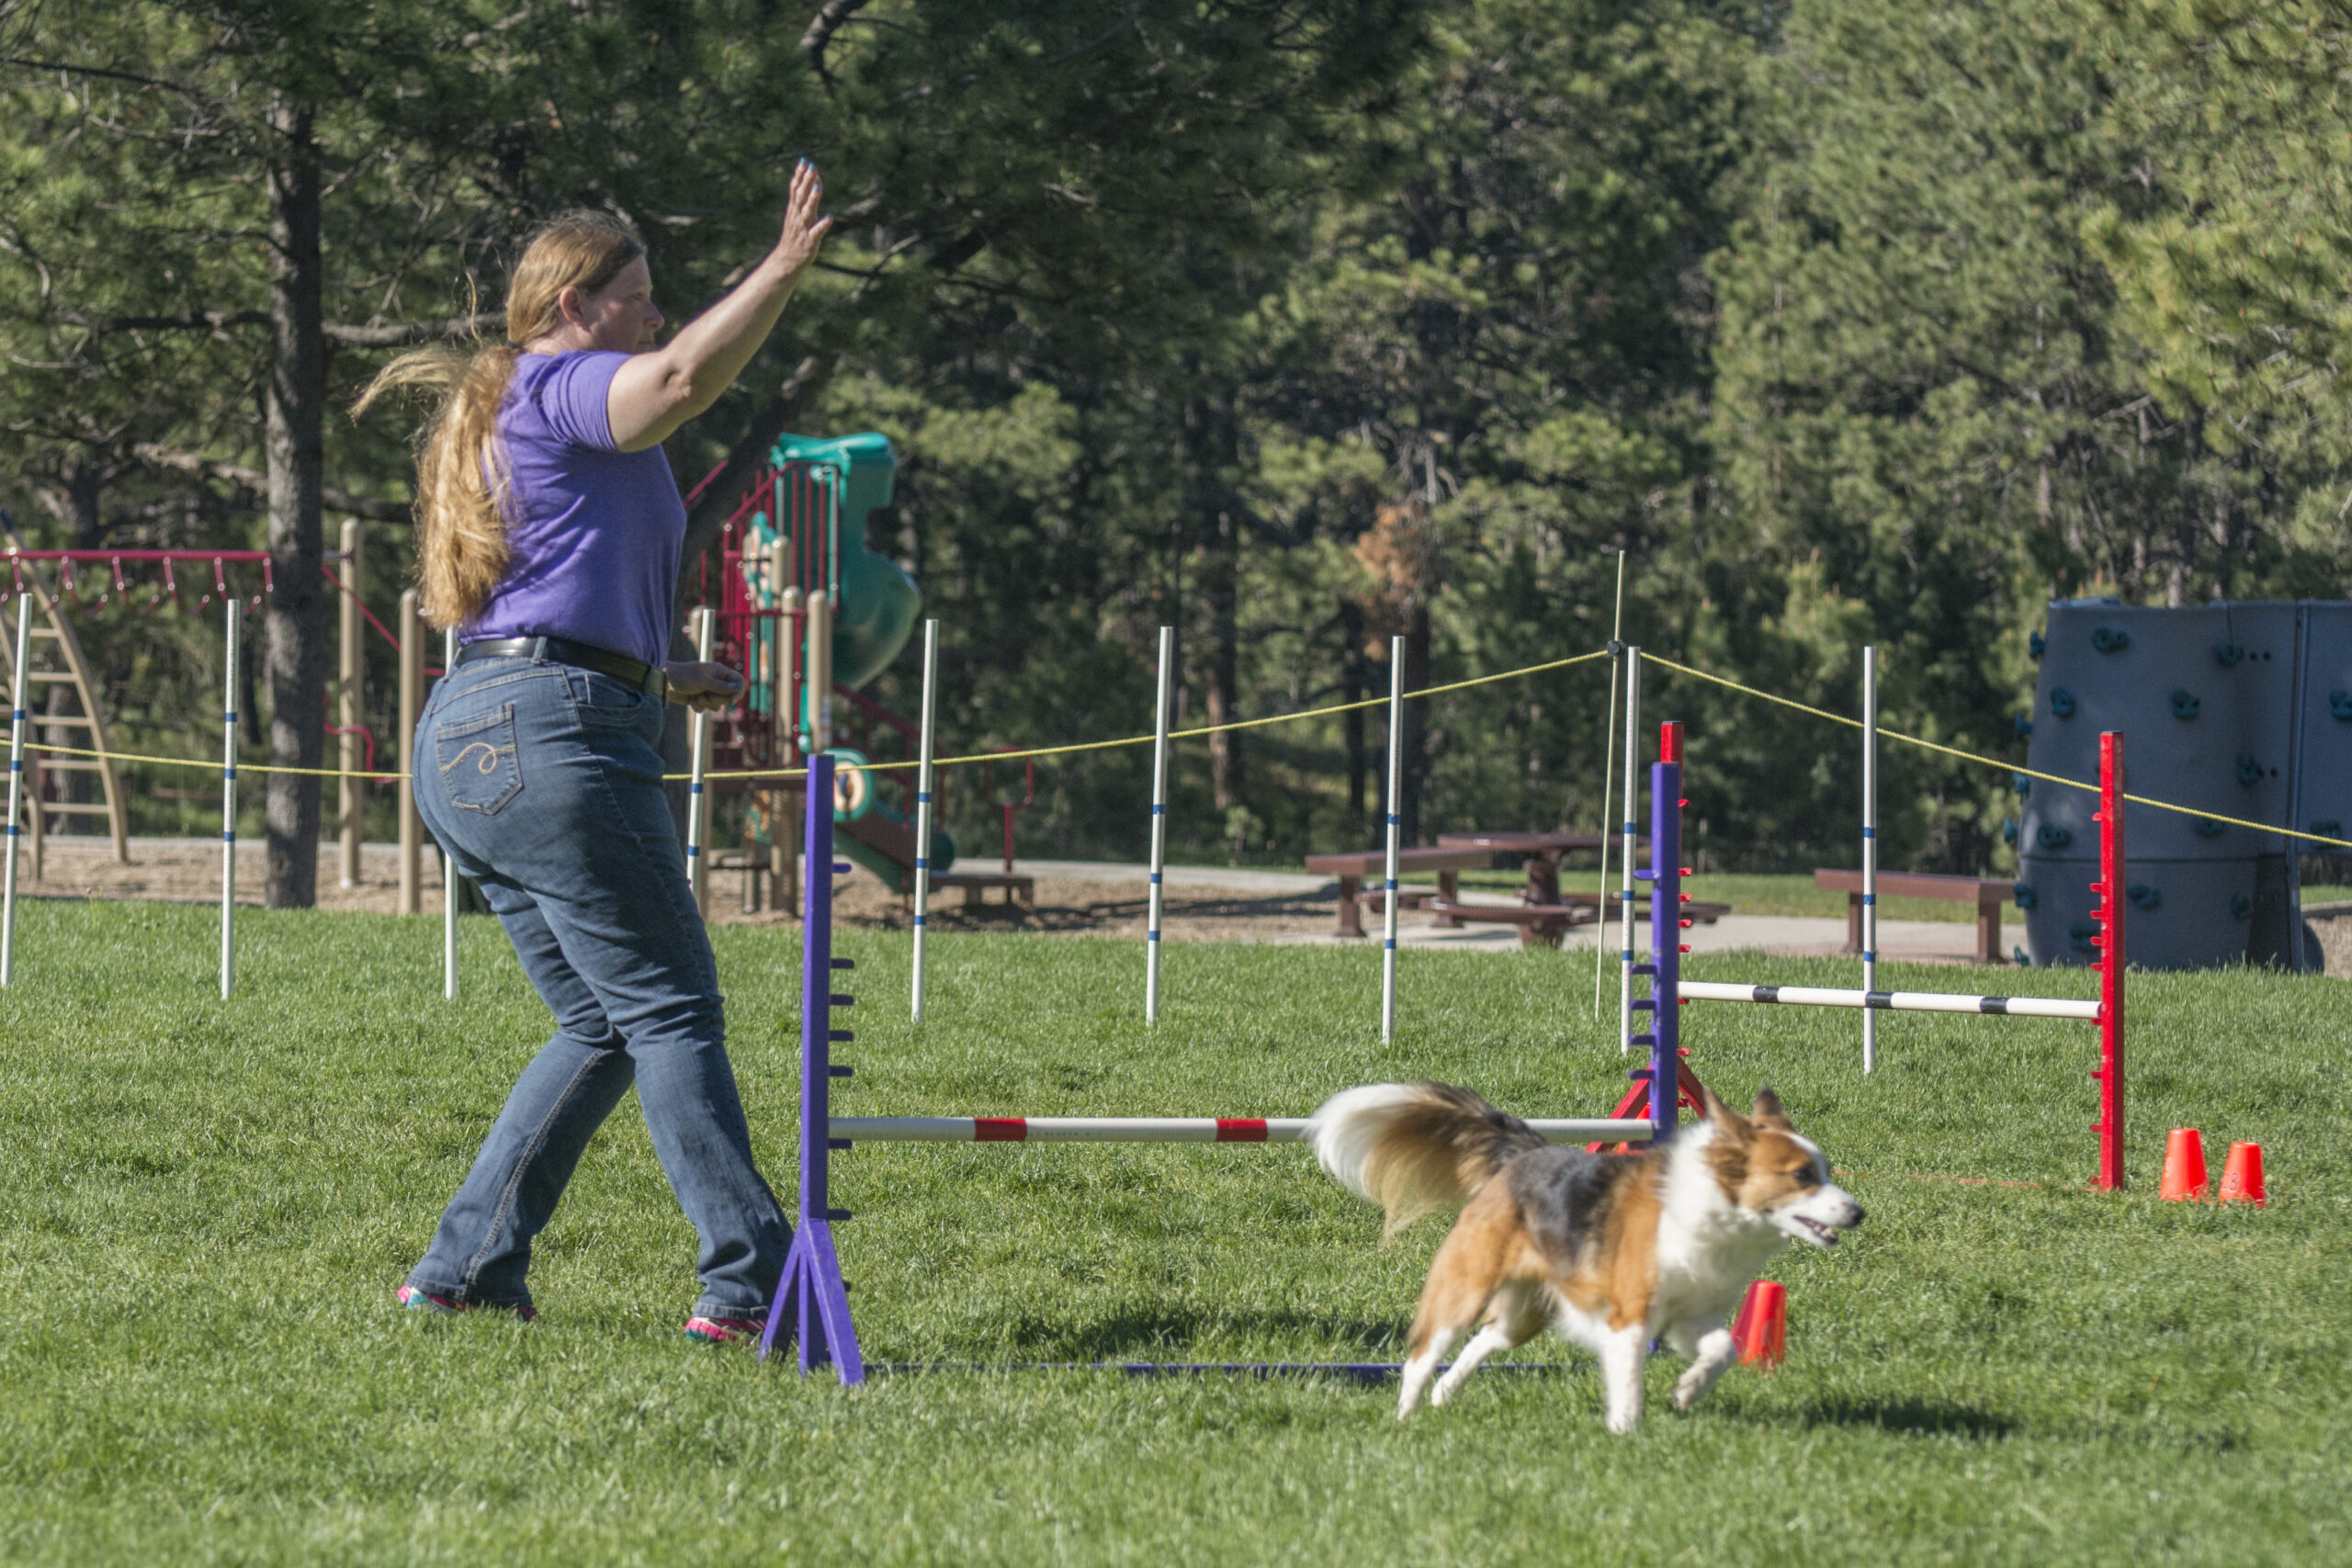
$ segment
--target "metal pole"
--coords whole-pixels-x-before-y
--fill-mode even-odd
[[[445,999],[455,1000],[458,991],[457,951],[458,900],[458,875],[453,858],[447,846],[442,846],[440,856],[444,886],[444,935]],[[445,629],[444,680],[447,679],[456,667],[458,649],[455,626]]]
[[[232,597],[225,597],[223,605],[226,623],[222,785],[222,884],[220,915],[220,988],[222,999],[230,998],[233,981],[233,953],[236,795],[236,703],[240,632],[238,602]]]
[[[912,1017],[919,1021],[924,1017],[925,943],[934,809],[933,781],[935,701],[938,620],[925,619],[923,642],[913,895]]]
[[[337,574],[340,588],[338,698],[339,755],[338,805],[340,827],[340,885],[346,889],[357,886],[360,879],[363,780],[356,775],[364,761],[360,735],[364,663],[363,625],[360,611],[362,532],[357,519],[347,519],[342,524]]]
[[[1877,880],[1876,726],[1877,691],[1874,646],[1862,649],[1863,761],[1862,773],[1862,886],[1861,934],[1862,987],[1866,992],[1876,990]],[[1865,1009],[1863,1015],[1863,1072],[1874,1072],[1877,1043],[1877,1011]]]
[[[421,912],[421,870],[422,822],[417,811],[415,776],[419,767],[415,736],[423,698],[423,635],[417,590],[410,589],[402,592],[400,602],[399,754],[402,773],[407,775],[399,784],[399,912],[412,916]]]
[[[1600,880],[1598,893],[1600,914],[1600,927],[1596,933],[1593,1013],[1597,1021],[1600,1014],[1603,970],[1609,925],[1609,829],[1611,780],[1615,740],[1615,708],[1623,655],[1622,643],[1625,550],[1617,552],[1617,580],[1611,637],[1608,716],[1604,725],[1603,799],[1600,811]]]
[[[1630,1052],[1633,1033],[1633,985],[1634,954],[1634,889],[1637,830],[1635,817],[1637,807],[1638,728],[1640,721],[1640,654],[1637,647],[1625,649],[1625,710],[1623,739],[1623,833],[1619,909],[1621,945],[1620,1041],[1622,1055]]]
[[[1170,716],[1173,660],[1173,626],[1164,626],[1159,628],[1153,767],[1147,947],[1146,1023],[1158,1021],[1162,929],[1168,738]]]
[[[0,987],[13,984],[14,930],[18,860],[18,818],[22,808],[23,751],[27,713],[27,674],[31,604],[29,592],[20,592],[15,648],[5,877],[5,911],[0,911]]]
[[[1389,706],[1388,761],[1384,916],[1384,940],[1381,1038],[1384,1043],[1392,1042],[1395,1034],[1396,944],[1398,926],[1398,883],[1400,832],[1402,679],[1405,638],[1400,635],[1391,638],[1391,690]]]
[[[2126,939],[2125,773],[2123,735],[2108,731],[2100,736],[2100,880],[2095,890],[2099,894],[2101,1001],[2099,1017],[2101,1066],[2096,1075],[2101,1085],[2098,1189],[2117,1191],[2126,1185],[2123,1142],[2125,1116],[2124,987],[2127,962]]]
[[[839,607],[832,593],[820,590],[810,592],[807,602],[808,643],[804,680],[808,692],[808,750],[813,753],[829,750],[831,743],[832,626],[834,611]]]
[[[692,895],[699,913],[707,919],[706,841],[708,836],[710,816],[705,781],[707,762],[712,716],[699,708],[691,709],[690,732],[691,736],[688,830],[685,850]],[[706,663],[710,660],[714,637],[714,614],[707,605],[696,611],[696,658]]]

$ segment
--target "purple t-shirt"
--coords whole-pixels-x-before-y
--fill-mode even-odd
[[[666,457],[659,447],[626,454],[616,450],[608,416],[609,386],[628,354],[576,350],[556,355],[521,354],[497,418],[496,435],[508,482],[504,503],[510,566],[482,610],[459,634],[463,642],[522,636],[556,636],[661,664],[668,658],[677,578],[686,520],[685,508]]]

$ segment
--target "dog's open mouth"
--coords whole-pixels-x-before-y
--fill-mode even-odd
[[[1798,1224],[1805,1229],[1817,1245],[1826,1247],[1834,1247],[1838,1243],[1838,1233],[1833,1227],[1824,1223],[1806,1216],[1793,1216]]]

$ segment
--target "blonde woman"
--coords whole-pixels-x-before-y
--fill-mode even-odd
[[[387,368],[359,405],[395,387],[428,386],[442,399],[418,448],[421,604],[435,626],[457,627],[463,649],[422,713],[416,739],[418,809],[459,871],[478,881],[557,1025],[522,1075],[424,1254],[396,1294],[403,1307],[430,1314],[489,1307],[536,1316],[526,1277],[533,1238],[548,1223],[589,1139],[633,1083],[664,1173],[700,1237],[699,1288],[684,1333],[712,1343],[753,1337],[762,1327],[791,1238],[786,1216],[757,1168],[727,1052],[715,965],[662,790],[659,746],[665,699],[713,709],[731,702],[741,681],[722,666],[667,662],[686,511],[659,443],[716,400],[765,341],[828,231],[817,173],[804,160],[796,170],[778,243],[738,288],[662,345],[644,249],[626,226],[595,213],[558,218],[533,236],[516,264],[506,305],[507,342],[469,355],[413,354]]]

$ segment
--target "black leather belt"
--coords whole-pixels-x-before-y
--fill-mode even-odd
[[[459,666],[484,658],[518,657],[559,662],[605,673],[646,690],[659,701],[666,701],[666,678],[661,670],[636,659],[596,647],[560,637],[541,636],[481,640],[463,645],[456,660]]]

